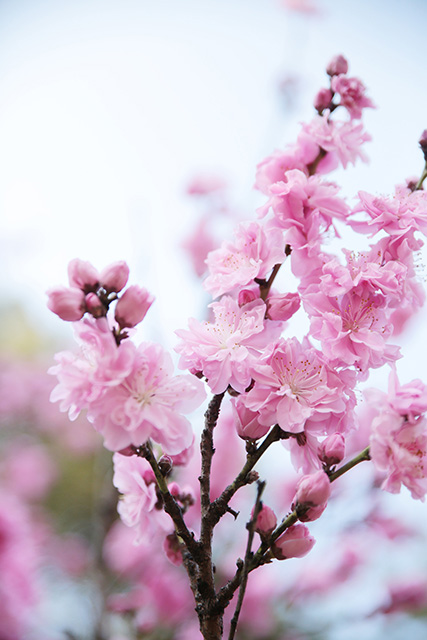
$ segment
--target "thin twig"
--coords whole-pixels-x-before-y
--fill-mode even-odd
[[[257,496],[251,519],[247,525],[248,533],[248,537],[243,568],[241,575],[241,582],[235,611],[231,622],[229,636],[229,640],[233,640],[234,638],[243,601],[247,584],[250,562],[252,558],[252,546],[256,522],[262,506],[261,497],[265,487],[265,482],[258,481],[257,486]]]

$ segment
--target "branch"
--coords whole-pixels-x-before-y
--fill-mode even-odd
[[[265,554],[269,550],[276,539],[287,529],[298,521],[298,516],[296,510],[293,510],[290,514],[283,519],[281,523],[273,532],[267,541],[262,542],[253,557],[249,569],[249,573],[270,559]],[[366,460],[370,460],[369,447],[366,447],[365,449],[335,472],[328,473],[329,479],[331,483],[340,477],[360,463]]]
[[[238,489],[247,484],[250,484],[255,481],[256,477],[250,475],[250,472],[261,457],[272,443],[289,437],[289,435],[276,424],[258,448],[252,453],[247,456],[247,460],[243,468],[233,482],[227,486],[220,496],[210,504],[208,516],[210,525],[213,528],[227,511],[228,503]]]
[[[241,575],[240,587],[235,612],[231,621],[229,636],[229,640],[233,640],[234,638],[240,613],[246,589],[250,563],[252,559],[252,546],[256,522],[260,511],[262,507],[261,497],[265,487],[265,482],[260,482],[258,481],[256,501],[251,519],[247,525],[248,533],[248,537],[244,563]]]
[[[181,537],[188,550],[195,558],[198,556],[199,548],[198,544],[188,529],[183,518],[182,512],[180,507],[170,493],[165,479],[159,467],[151,446],[150,442],[148,441],[136,451],[137,455],[146,459],[149,463],[155,475],[158,487],[162,496],[165,511],[169,514],[174,523],[177,535]]]
[[[202,518],[201,523],[201,533],[200,540],[202,545],[207,549],[210,544],[212,529],[208,526],[207,519],[210,506],[210,480],[212,460],[215,451],[213,443],[213,432],[218,420],[221,405],[225,392],[217,395],[214,395],[205,414],[205,425],[202,432],[200,445],[201,455],[201,474],[199,478],[200,486],[201,514]]]

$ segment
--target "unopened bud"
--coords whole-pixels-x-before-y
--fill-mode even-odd
[[[78,258],[71,260],[68,266],[68,271],[69,283],[71,287],[79,288],[87,293],[91,291],[95,291],[99,284],[99,275],[97,271],[89,261],[84,261]]]
[[[275,528],[277,523],[277,519],[275,513],[269,506],[263,505],[258,515],[255,525],[255,530],[261,535],[268,536],[272,533]]]
[[[302,524],[297,523],[288,528],[282,535],[277,538],[271,548],[274,556],[280,560],[291,558],[297,558],[305,556],[312,548],[315,544],[315,540],[310,534],[306,526]]]
[[[326,71],[329,76],[332,76],[342,74],[346,74],[348,70],[348,63],[345,57],[341,55],[336,55],[338,56],[334,56],[327,66]]]
[[[240,307],[241,307],[253,301],[259,297],[255,293],[255,292],[249,289],[244,289],[239,292],[238,299],[238,303]]]
[[[345,453],[345,440],[343,435],[338,432],[327,437],[321,444],[319,450],[319,459],[328,466],[332,466],[338,464],[343,460]]]
[[[115,292],[119,292],[124,288],[127,283],[129,275],[129,268],[125,261],[118,261],[109,265],[102,270],[99,277],[101,285],[105,289],[107,293]]]
[[[171,457],[167,455],[162,455],[158,463],[159,468],[163,476],[165,476],[169,475],[172,470],[173,466],[173,462]]]
[[[315,97],[314,102],[314,106],[316,110],[320,113],[326,109],[330,109],[333,95],[331,90],[326,88],[321,88]]]
[[[154,300],[154,298],[147,290],[136,285],[133,285],[128,288],[120,298],[117,303],[115,310],[115,318],[121,328],[132,328],[142,321]]]
[[[267,317],[272,320],[285,321],[289,319],[299,309],[301,301],[298,293],[289,293],[285,294],[273,294],[268,297],[266,301],[267,307]]]
[[[83,316],[86,310],[85,301],[85,296],[83,291],[77,288],[58,287],[47,291],[48,299],[47,305],[50,310],[64,320],[73,322],[80,320]]]
[[[419,140],[419,145],[423,153],[424,157],[427,163],[427,129],[425,130],[424,130]]]
[[[106,315],[107,310],[99,298],[95,293],[92,292],[86,295],[85,300],[87,310],[93,317],[98,318],[102,317]]]
[[[296,488],[296,504],[307,504],[310,506],[317,506],[326,503],[330,496],[331,490],[330,482],[329,478],[325,472],[321,470],[309,475],[303,476],[299,481]]]

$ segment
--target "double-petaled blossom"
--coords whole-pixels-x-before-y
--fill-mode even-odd
[[[106,318],[95,319],[87,318],[74,325],[75,336],[79,347],[77,354],[66,350],[55,355],[58,364],[49,369],[49,373],[57,376],[59,383],[53,390],[51,396],[51,402],[60,401],[59,410],[63,412],[68,411],[70,420],[74,420],[82,410],[86,409],[105,392],[106,388],[119,384],[131,372],[133,365],[133,345],[127,341],[123,341],[118,348]]]
[[[387,299],[382,293],[373,291],[369,284],[363,282],[357,286],[342,295],[327,295],[312,286],[304,293],[303,302],[311,320],[311,335],[321,342],[323,352],[328,359],[340,365],[354,365],[360,372],[366,372],[368,368],[377,368],[388,362],[393,362],[400,356],[398,347],[387,343],[387,339],[391,336],[393,328],[389,321],[386,305]]]
[[[181,356],[179,363],[180,368],[187,368],[194,373],[203,373],[213,393],[218,394],[224,392],[229,385],[242,394],[252,381],[252,370],[262,352],[281,330],[281,324],[265,320],[266,305],[260,298],[241,307],[231,296],[224,296],[221,300],[210,305],[214,313],[215,321],[201,323],[191,318],[189,322],[189,330],[180,330],[175,333],[182,339],[175,349]]]
[[[136,535],[135,542],[140,543],[157,533],[159,528],[164,532],[169,532],[172,527],[171,520],[163,510],[156,508],[158,500],[154,475],[149,463],[136,455],[129,457],[115,453],[113,457],[114,468],[113,483],[118,490],[122,494],[117,507],[120,516],[125,525],[134,529]]]
[[[361,148],[364,143],[371,140],[371,136],[364,131],[362,122],[357,123],[353,121],[330,121],[328,109],[322,116],[317,116],[308,123],[303,125],[303,129],[306,135],[322,149],[326,152],[330,164],[334,159],[336,164],[341,163],[344,168],[350,163],[354,165],[358,158],[365,162],[367,161],[367,157]]]
[[[424,500],[427,489],[427,420],[423,417],[418,418],[415,422],[409,422],[403,417],[392,411],[382,413],[373,420],[371,427],[372,432],[370,442],[370,454],[376,468],[387,476],[381,485],[383,489],[392,493],[399,493],[402,483],[409,489],[413,498]]]
[[[377,413],[371,423],[370,454],[377,469],[387,475],[381,488],[394,493],[399,493],[402,484],[408,487],[413,497],[424,500],[424,496],[427,492],[427,421],[424,415],[427,410],[427,387],[418,379],[404,385],[400,385],[395,369],[391,370],[388,395],[376,390],[367,390],[365,394],[368,401]]]
[[[363,109],[368,107],[373,108],[374,104],[365,94],[366,89],[362,82],[357,78],[348,76],[344,74],[333,75],[331,82],[331,87],[334,92],[340,94],[340,105],[346,108],[352,119],[361,119]]]
[[[104,391],[88,408],[88,418],[93,425],[104,437],[104,447],[117,452],[130,445],[139,446],[150,438],[161,445],[168,454],[178,454],[192,445],[193,435],[190,422],[181,414],[190,412],[200,405],[205,396],[203,383],[190,375],[173,376],[173,364],[170,355],[159,345],[151,343],[141,343],[138,348],[130,342],[133,357],[131,368],[127,376],[114,385],[107,386]]]
[[[209,253],[206,261],[210,272],[204,283],[204,288],[216,297],[247,285],[255,278],[265,278],[275,264],[281,264],[285,258],[283,233],[278,229],[265,229],[256,221],[245,225],[241,225],[236,229],[234,242],[224,242],[221,248]]]
[[[287,172],[284,181],[273,184],[270,190],[271,196],[264,206],[259,209],[259,214],[264,217],[271,207],[273,214],[273,220],[269,223],[274,226],[291,231],[290,237],[285,238],[295,248],[305,245],[313,226],[318,236],[331,227],[334,218],[345,219],[349,210],[343,199],[338,196],[338,187],[334,184],[323,180],[318,176],[308,176],[303,172],[296,169]],[[299,232],[299,238],[295,232]]]
[[[412,190],[405,185],[398,185],[394,197],[375,196],[363,191],[359,191],[359,203],[352,212],[356,214],[362,212],[366,214],[365,219],[353,221],[351,224],[355,230],[374,235],[380,231],[384,231],[393,236],[399,236],[411,231],[419,231],[427,236],[427,192],[423,190]]]
[[[331,431],[345,431],[351,412],[351,400],[346,395],[348,390],[338,374],[323,359],[322,354],[307,344],[300,344],[296,338],[287,340],[281,339],[274,346],[271,353],[259,363],[253,373],[255,383],[252,389],[242,398],[242,402],[252,411],[259,411],[259,423],[271,426],[277,423],[285,431],[297,434],[305,430],[324,435]]]

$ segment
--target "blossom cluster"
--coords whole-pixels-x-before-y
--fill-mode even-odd
[[[66,321],[73,321],[79,351],[56,354],[58,364],[50,369],[59,381],[51,396],[73,420],[83,411],[114,455],[114,484],[122,495],[118,510],[123,522],[136,532],[136,543],[146,543],[160,531],[167,558],[176,566],[186,558],[187,569],[200,612],[199,582],[194,577],[200,547],[212,520],[217,524],[226,511],[237,514],[228,503],[239,487],[252,482],[246,467],[228,486],[224,481],[214,501],[210,475],[214,450],[212,435],[223,398],[231,395],[232,426],[246,445],[246,465],[254,465],[258,454],[279,439],[288,450],[298,478],[294,483],[289,515],[279,524],[274,510],[258,499],[247,529],[260,535],[260,547],[245,568],[248,572],[272,560],[304,557],[315,543],[305,523],[321,517],[330,499],[332,482],[358,462],[372,458],[375,468],[385,476],[382,488],[396,494],[403,483],[415,498],[423,500],[427,490],[427,388],[419,380],[400,387],[394,365],[401,355],[399,346],[391,342],[424,301],[424,292],[417,279],[415,255],[424,242],[418,236],[427,232],[427,201],[421,179],[398,186],[393,198],[374,196],[360,190],[355,207],[348,204],[335,183],[324,177],[334,169],[366,158],[362,147],[369,139],[361,121],[365,109],[374,107],[361,80],[348,75],[348,62],[339,55],[328,64],[329,87],[321,89],[313,102],[317,115],[302,127],[295,144],[274,152],[258,165],[255,186],[267,199],[258,210],[258,219],[238,224],[233,239],[207,254],[205,288],[211,297],[209,321],[189,320],[187,329],[177,330],[179,367],[190,373],[175,376],[171,357],[160,345],[143,341],[138,347],[130,340],[129,331],[143,319],[154,300],[147,290],[133,285],[122,293],[129,277],[126,263],[115,263],[98,272],[90,263],[75,259],[69,266],[69,287],[49,290],[49,308]],[[366,394],[376,404],[363,452],[340,469],[351,434],[360,430],[357,411],[358,385],[369,377],[370,371],[388,365],[392,367],[390,395]],[[201,447],[201,473],[192,466],[191,449],[195,437],[187,415],[204,401],[206,385],[214,396],[207,412]],[[332,252],[343,224],[362,235],[366,250]],[[310,329],[300,341],[290,333],[291,319],[297,320],[304,312]],[[182,490],[172,475],[176,466],[187,466],[189,487]],[[299,283],[289,291],[287,269]]]

